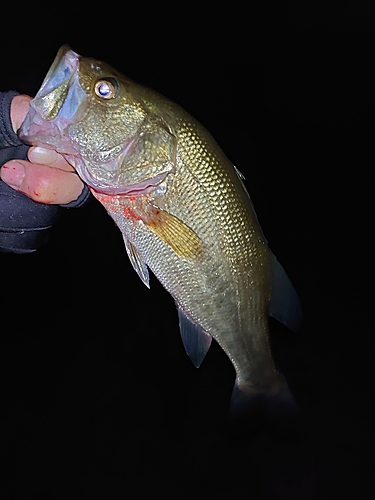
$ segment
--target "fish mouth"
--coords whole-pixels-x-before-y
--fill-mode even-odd
[[[78,78],[78,72],[80,56],[64,44],[59,50],[37,93],[30,103],[30,107],[25,119],[18,131],[18,135],[22,142],[31,145],[38,145],[52,148],[61,153],[78,154],[68,136],[67,131],[72,119],[78,112],[86,94],[79,85],[72,85],[74,79]],[[58,120],[54,120],[58,116]]]
[[[54,120],[64,105],[65,120],[69,113],[69,119],[73,117],[76,111],[77,99],[73,99],[74,103],[67,107],[66,103],[73,75],[76,74],[79,64],[80,56],[76,53],[67,45],[63,45],[59,50],[50,68],[47,73],[37,94],[31,102],[31,106],[44,120],[49,121]],[[72,101],[71,96],[68,102]]]

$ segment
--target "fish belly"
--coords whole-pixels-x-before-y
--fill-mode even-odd
[[[196,258],[182,258],[171,247],[146,227],[141,220],[135,220],[114,212],[110,213],[126,239],[134,245],[143,261],[171,295],[179,308],[188,318],[216,340],[226,353],[232,362],[239,380],[249,381],[256,386],[271,384],[276,377],[268,340],[267,311],[270,295],[268,248],[251,205],[247,203],[240,184],[236,187],[228,174],[222,174],[217,188],[214,181],[207,183],[181,166],[179,174],[168,188],[167,195],[158,201],[158,206],[179,218],[197,234],[203,243],[203,250]],[[236,175],[233,168],[234,180]]]

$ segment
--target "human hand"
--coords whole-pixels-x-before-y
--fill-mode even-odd
[[[37,202],[48,204],[67,204],[77,199],[83,190],[83,183],[70,164],[56,151],[39,147],[31,147],[28,152],[28,160],[11,160],[4,164],[0,170],[0,176],[2,180],[14,189],[21,192],[30,198]],[[24,95],[17,95],[12,99],[10,112],[13,129],[16,132],[21,125],[26,115],[30,105],[31,97]]]

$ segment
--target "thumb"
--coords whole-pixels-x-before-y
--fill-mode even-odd
[[[30,106],[31,97],[24,94],[21,94],[16,96],[12,99],[10,113],[13,130],[16,132],[21,125],[26,116],[27,113]]]
[[[25,160],[12,160],[3,165],[0,172],[1,179],[11,187],[16,190],[21,192],[32,199],[37,202],[48,204],[67,204],[78,198],[82,191],[83,187],[83,183],[75,172],[63,170],[45,165],[31,163]]]

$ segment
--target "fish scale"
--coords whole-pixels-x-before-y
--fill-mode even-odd
[[[284,270],[269,249],[241,176],[211,135],[197,120],[175,103],[145,86],[133,82],[103,62],[78,55],[67,46],[62,46],[31,106],[19,133],[22,140],[29,144],[52,147],[65,156],[114,220],[122,234],[130,261],[143,282],[149,287],[149,268],[174,299],[177,306],[182,339],[187,353],[197,367],[201,365],[213,337],[228,355],[236,371],[236,379],[231,400],[231,412],[235,415],[279,415],[296,408],[295,402],[284,378],[276,369],[270,350],[268,316],[272,316],[294,330],[300,325],[301,313],[297,295]]]
[[[209,242],[209,247],[200,265],[195,261],[187,261],[183,267],[179,258],[165,243],[165,252],[155,247],[148,239],[149,231],[140,224],[145,233],[145,241],[141,236],[137,236],[134,241],[143,259],[189,317],[215,338],[230,356],[243,380],[248,377],[246,370],[254,372],[254,360],[249,355],[252,349],[246,347],[247,337],[243,337],[243,329],[249,326],[253,314],[258,315],[256,308],[265,307],[260,301],[254,300],[251,308],[249,298],[256,297],[251,292],[252,272],[257,245],[250,244],[254,222],[249,220],[249,211],[245,211],[238,192],[233,185],[233,179],[238,178],[232,166],[232,177],[227,170],[217,168],[220,164],[214,151],[207,151],[207,146],[190,126],[189,133],[180,135],[178,155],[181,164],[164,198],[164,207],[194,229],[204,242]],[[203,165],[196,162],[198,152],[205,155]],[[223,210],[222,203],[224,197],[227,201],[230,211]],[[176,204],[175,190],[184,194],[179,198],[180,203]],[[195,205],[201,206],[196,212],[185,208]],[[274,367],[270,357],[270,370],[274,373]],[[171,274],[169,269],[179,269],[176,273]],[[225,290],[230,290],[230,296],[223,294]],[[121,230],[121,219],[117,223]],[[238,338],[234,337],[234,332],[238,332]],[[212,207],[207,209],[208,201]],[[244,250],[238,253],[238,247]],[[262,360],[263,372],[265,360]],[[248,356],[241,356],[245,351]],[[188,139],[185,145],[184,136]],[[259,244],[259,238],[254,242]]]

